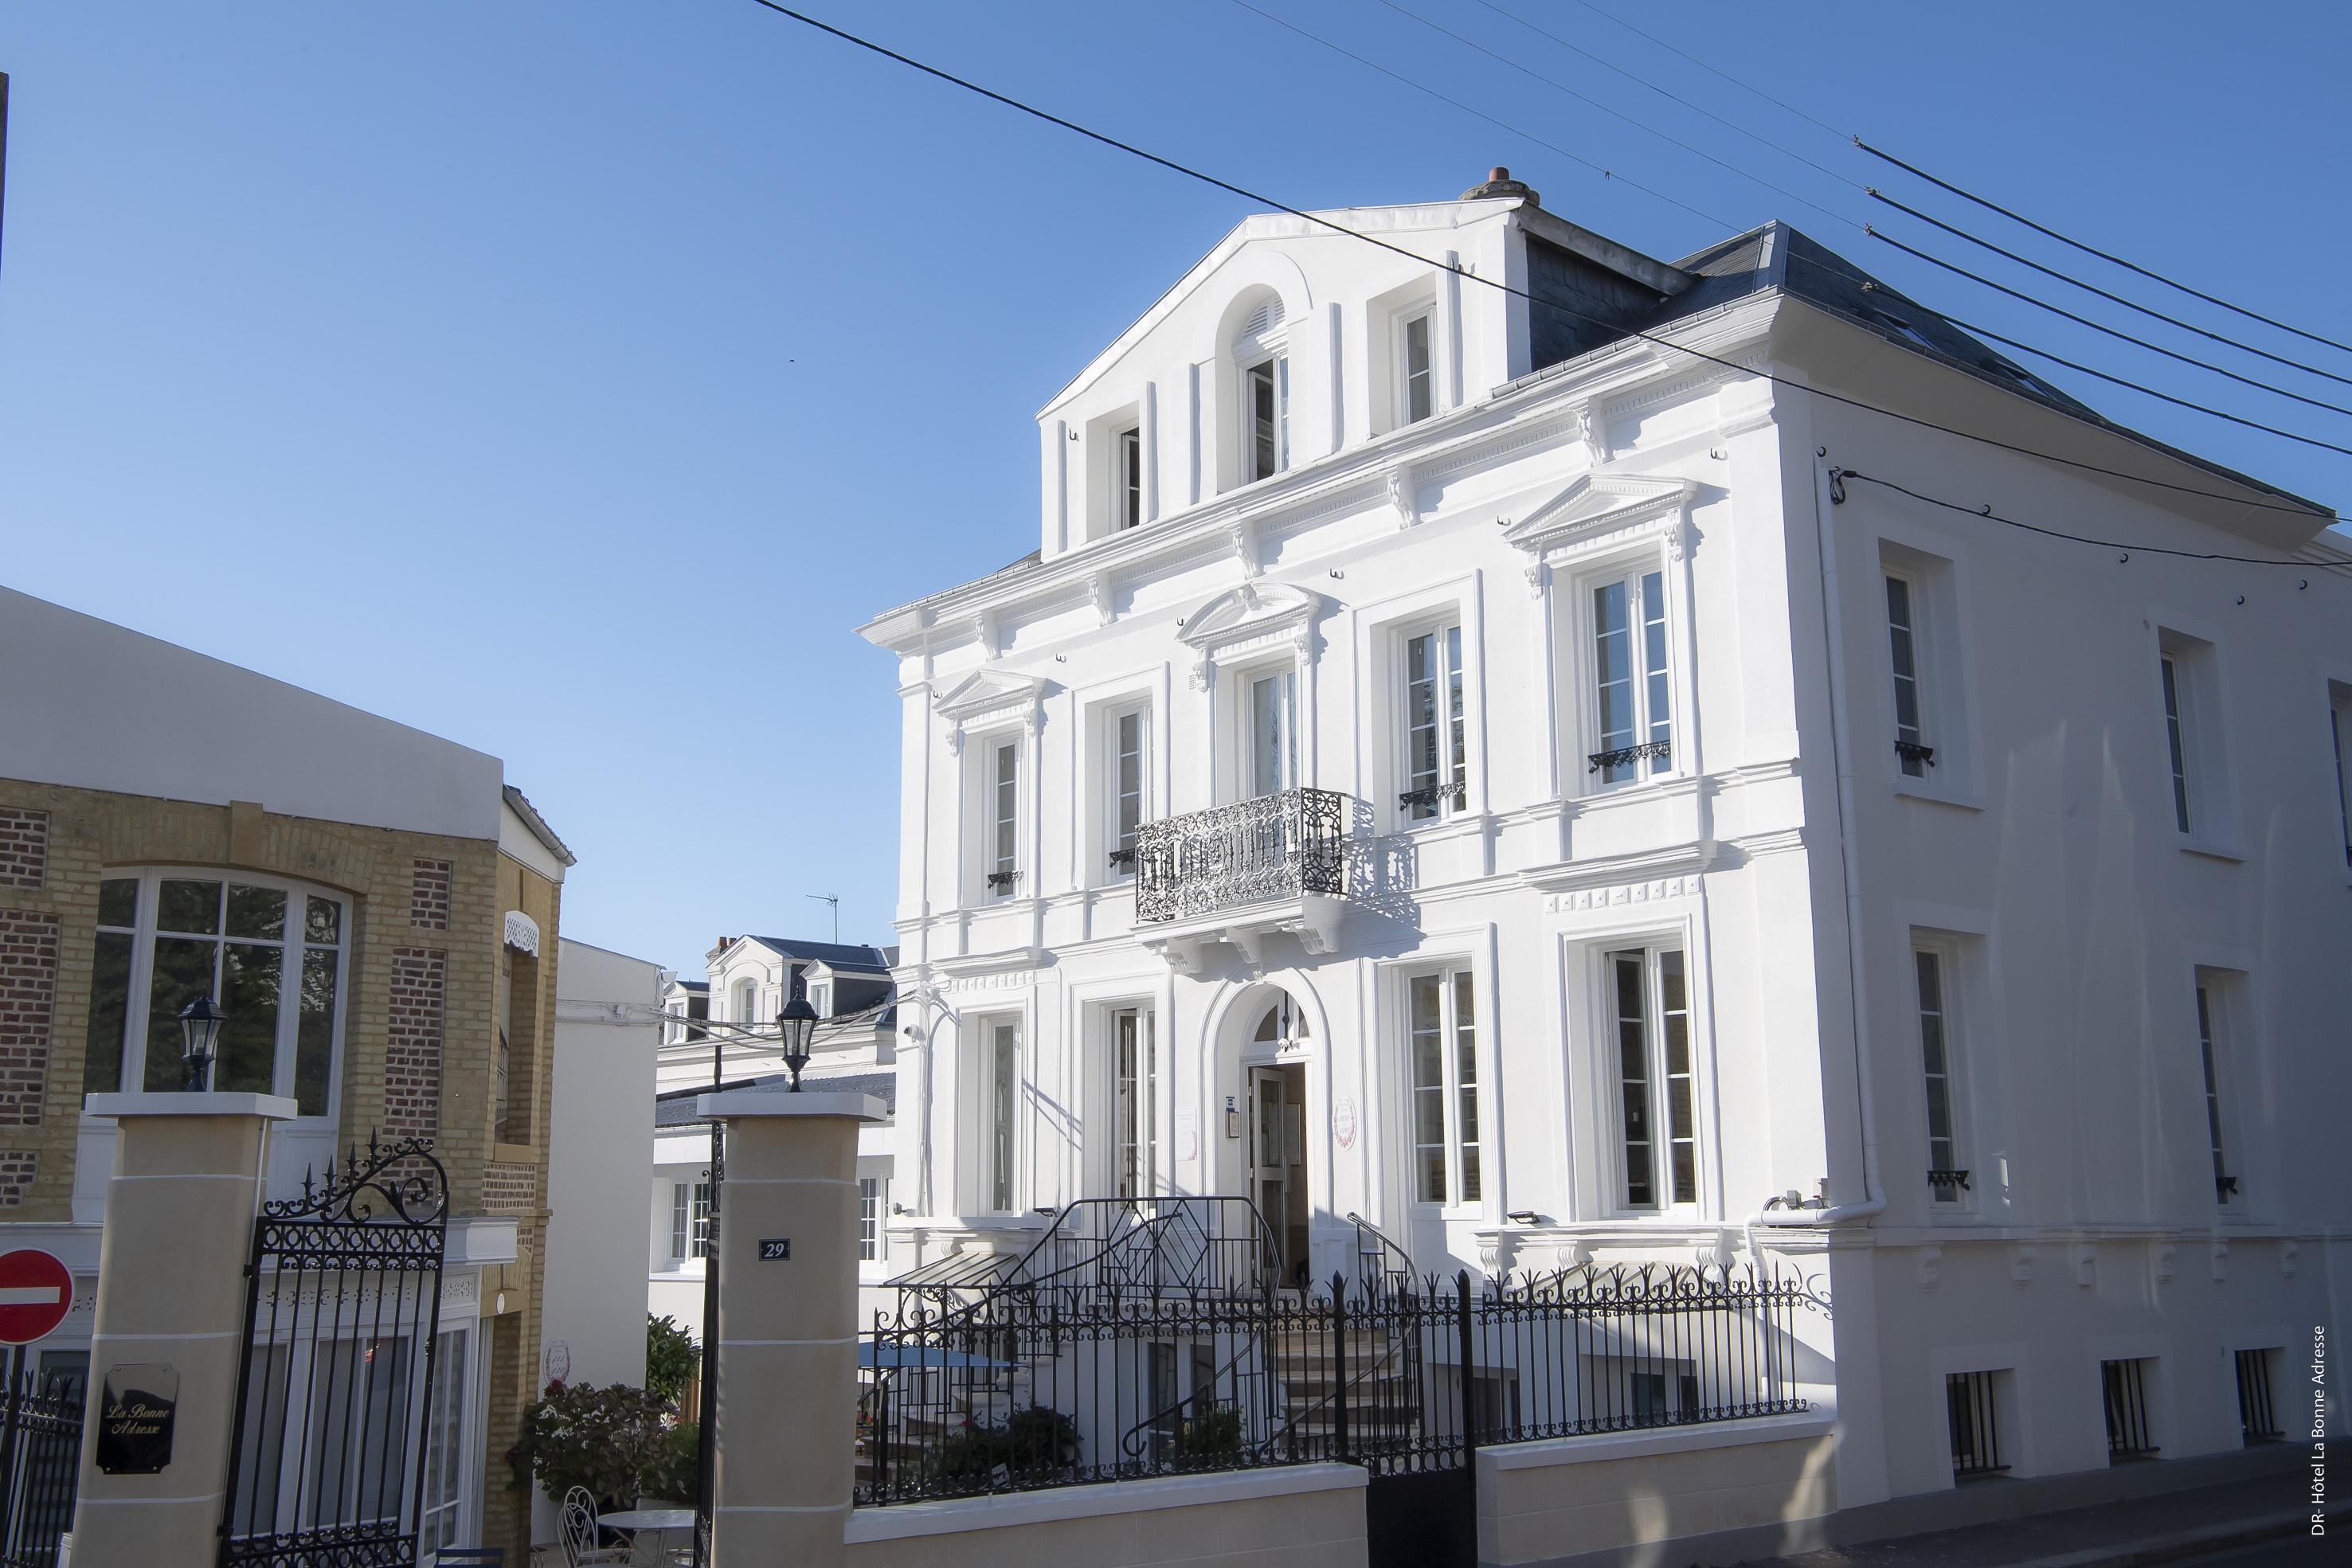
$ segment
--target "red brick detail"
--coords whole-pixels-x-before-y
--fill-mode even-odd
[[[382,1133],[388,1137],[415,1136],[431,1138],[437,1134],[443,1049],[446,956],[443,949],[394,948],[388,1002],[388,1021],[383,1074],[384,1104]]]
[[[49,825],[48,812],[0,807],[0,885],[39,889],[45,885]]]
[[[412,887],[411,925],[421,928],[446,930],[449,927],[453,863],[446,860],[418,858],[414,862]]]
[[[55,985],[59,956],[59,917],[53,914],[0,910],[0,1125],[38,1125],[42,1119],[43,1092],[50,1052]]]
[[[537,1207],[537,1173],[534,1166],[520,1163],[491,1163],[485,1167],[482,1192],[483,1207],[488,1212],[508,1213],[530,1213]]]
[[[37,1151],[19,1150],[0,1150],[0,1208],[19,1207],[23,1202],[33,1184],[37,1169]]]

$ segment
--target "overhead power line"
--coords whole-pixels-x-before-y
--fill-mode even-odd
[[[2115,549],[2126,554],[2147,554],[2190,559],[2272,567],[2308,567],[2311,563],[2289,558],[2256,557],[2221,552],[2208,552],[2099,538],[2030,523],[1997,514],[1988,507],[1970,507],[1923,494],[1895,482],[1841,466],[1828,470],[1836,480],[1867,482],[1932,506],[2069,542]]]
[[[1481,6],[1618,75],[1641,85],[1700,115],[1859,191],[1866,188],[1863,183],[1777,141],[1729,119],[1618,64],[1490,0],[1475,0]],[[1381,0],[1401,11],[1404,8]]]
[[[1842,139],[1849,139],[1851,134],[1714,65],[1586,0],[1576,0],[1584,9],[1642,37],[1694,65]]]
[[[1668,133],[1534,68],[1429,18],[1393,0],[1378,0],[1381,5],[1513,69],[1742,178],[1746,179],[1852,227],[1864,227],[1858,221]],[[1234,0],[1247,9],[1258,11],[1245,0]],[[1339,47],[1325,39],[1316,38],[1330,48]],[[1293,27],[1306,36],[1315,37],[1303,29]],[[1848,182],[1859,189],[1864,188],[1857,182]]]
[[[1404,246],[1192,167],[930,65],[772,0],[751,0],[756,5],[984,99],[1209,186],[1404,257],[1421,267],[1434,266],[1459,277],[1537,304],[1568,317],[1697,361],[1848,407],[1986,446],[2162,491],[2324,521],[2333,518],[2332,511],[2311,503],[2255,500],[2124,471],[1974,433],[1918,415],[1906,413],[1733,361],[1643,330],[1604,320],[1463,267],[1436,262]]]
[[[1276,26],[1486,122],[1600,173],[1605,179],[1615,181],[1719,226],[1735,226],[1726,220],[1633,179],[1534,133],[1508,122],[1249,3],[1245,0],[1233,0],[1235,5]]]
[[[2286,367],[2352,386],[2352,377],[2307,364],[2236,340],[2158,310],[2092,284],[2023,256],[1894,199],[1874,187],[1867,192],[1874,200],[2025,267],[2151,318]]]
[[[1863,151],[1940,188],[2061,243],[2218,307],[2311,341],[2352,353],[2352,345],[2298,328],[2257,311],[2235,304],[2102,249],[2073,238],[1873,146],[1856,135],[1853,143]]]
[[[2190,356],[2072,312],[1897,240],[1870,225],[1865,225],[1865,234],[1917,258],[2074,322],[2177,361],[2217,373],[2245,385],[2332,412],[2352,415],[2352,407],[2326,402],[2251,378],[2222,366]]]

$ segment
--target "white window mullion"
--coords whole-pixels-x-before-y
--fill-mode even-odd
[[[1603,786],[1627,783],[1675,771],[1673,728],[1676,662],[1671,653],[1669,598],[1664,570],[1638,570],[1589,584],[1585,597],[1590,622],[1586,653],[1591,664],[1586,685],[1593,745],[1587,760],[1587,775]]]

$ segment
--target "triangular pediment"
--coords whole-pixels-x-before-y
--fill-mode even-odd
[[[1318,594],[1291,586],[1251,581],[1224,591],[1209,600],[1183,620],[1181,639],[1200,650],[1276,629],[1307,626],[1318,616],[1322,601]]]
[[[1679,514],[1686,508],[1700,488],[1696,481],[1679,477],[1634,474],[1581,475],[1504,532],[1507,541],[1535,552],[1587,536]]]
[[[965,677],[934,698],[935,711],[951,720],[962,720],[1003,709],[1034,708],[1042,699],[1046,683],[1040,679],[996,670],[981,670]]]

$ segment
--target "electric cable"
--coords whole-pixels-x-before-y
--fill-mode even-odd
[[[1623,175],[1558,144],[1518,127],[1262,9],[1245,0],[1234,0],[1234,5],[1297,35],[1486,122],[1600,173],[1605,179],[1615,181],[1719,226],[1735,227],[1730,222]]]
[[[2248,377],[2227,368],[2178,351],[2067,310],[1897,240],[1870,225],[1864,225],[1867,235],[1922,260],[2076,323],[2189,365],[2195,366],[2257,389],[2338,413],[2352,415],[2352,407],[2326,402]]]
[[[1604,320],[1457,265],[1450,267],[1374,235],[1366,233],[1144,149],[924,62],[785,5],[779,0],[751,0],[753,5],[996,103],[1209,186],[1409,259],[1417,265],[1437,268],[1624,337],[1785,388],[1920,428],[1928,429],[1989,447],[2167,492],[2329,522],[2336,514],[2316,503],[2255,500],[2131,473],[2009,442],[1877,405],[1680,344],[1651,332]],[[2108,424],[2102,427],[2124,439],[2147,441]],[[2284,493],[2250,479],[2248,484],[2284,497]]]
[[[2067,235],[1882,151],[1855,136],[1853,143],[1861,150],[1959,197],[1984,207],[2046,236],[2213,305],[2306,340],[2351,353],[2352,344],[2314,333],[2231,302]]]
[[[1851,134],[1782,99],[1715,66],[1587,0],[1576,0],[1583,8],[1636,35],[1727,81],[1842,139],[1851,139]]]
[[[1868,193],[1872,198],[1929,225],[2032,269],[2185,330],[2288,367],[2352,386],[2352,377],[2301,362],[2208,329],[2112,292],[2019,254],[1906,204],[1872,187]]]
[[[1932,506],[2069,542],[2116,550],[2126,555],[2148,554],[2198,560],[2277,567],[2309,567],[2315,563],[2291,558],[2253,557],[2222,552],[2209,552],[2098,538],[2019,520],[1995,513],[1988,507],[1970,507],[1919,493],[1898,483],[1844,467],[1833,467],[1829,471],[1834,479],[1867,482]]]

